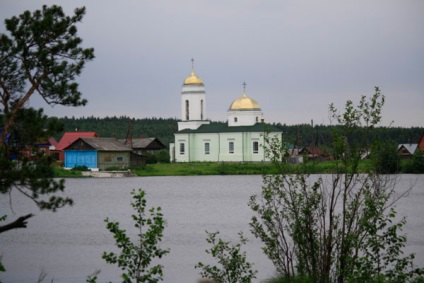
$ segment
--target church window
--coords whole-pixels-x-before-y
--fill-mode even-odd
[[[211,143],[208,142],[204,143],[204,145],[205,155],[209,155],[210,153],[210,144]]]
[[[253,154],[258,154],[259,152],[259,142],[257,141],[253,141]]]
[[[238,119],[236,118],[238,117],[234,117],[234,122],[237,122]]]
[[[230,154],[234,154],[234,143],[235,142],[231,141],[229,143],[229,152]]]
[[[186,100],[185,103],[186,116],[186,120],[189,120],[189,100]]]
[[[200,104],[202,105],[200,105],[201,113],[201,120],[203,120],[204,105],[203,101],[202,99]]]
[[[184,143],[180,143],[180,155],[184,155],[185,153],[185,144]]]
[[[256,118],[256,122],[259,122],[259,120],[257,116]]]

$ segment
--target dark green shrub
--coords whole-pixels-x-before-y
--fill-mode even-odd
[[[86,166],[76,166],[70,170],[74,171],[90,171],[90,169]]]

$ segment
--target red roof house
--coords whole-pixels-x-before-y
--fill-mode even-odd
[[[420,151],[424,151],[424,133],[422,133],[419,139],[418,144],[418,148]]]
[[[75,131],[77,132],[66,132],[56,146],[54,151],[53,151],[56,155],[57,160],[62,161],[64,160],[64,154],[63,149],[67,147],[80,138],[87,138],[98,137],[97,133],[95,132],[79,132]]]

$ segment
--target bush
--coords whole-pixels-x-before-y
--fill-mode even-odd
[[[76,166],[70,170],[74,171],[90,171],[90,169],[86,166]]]

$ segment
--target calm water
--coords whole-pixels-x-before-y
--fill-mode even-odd
[[[29,220],[28,228],[11,231],[0,235],[0,249],[7,272],[0,275],[0,279],[6,282],[36,282],[41,270],[47,273],[46,282],[85,282],[87,276],[100,268],[98,282],[120,282],[120,271],[111,265],[107,265],[101,257],[103,251],[115,251],[113,237],[106,229],[103,221],[106,217],[120,222],[122,227],[135,236],[130,218],[132,211],[129,204],[131,200],[130,192],[134,188],[143,188],[147,193],[148,206],[161,206],[168,224],[166,228],[162,246],[171,249],[171,253],[163,259],[164,271],[164,283],[196,283],[199,271],[193,268],[198,261],[209,262],[210,258],[204,251],[207,247],[205,230],[212,231],[219,230],[225,239],[236,240],[238,231],[242,231],[250,240],[246,248],[248,259],[255,263],[255,268],[259,270],[257,282],[275,275],[273,265],[260,251],[261,243],[250,234],[248,223],[252,214],[247,204],[250,195],[260,192],[262,181],[260,176],[195,176],[191,177],[155,177],[108,179],[66,179],[66,194],[75,200],[75,206],[61,209],[57,213],[45,212],[38,212],[31,201],[18,195],[12,195],[13,208],[15,215],[10,211],[9,199],[3,196],[0,200],[0,215],[8,214],[10,219],[35,211],[37,216]],[[424,175],[402,175],[398,188],[400,192],[412,184],[416,184],[411,193],[397,204],[398,214],[408,216],[408,223],[405,231],[408,236],[407,252],[416,252],[416,265],[424,266]]]

